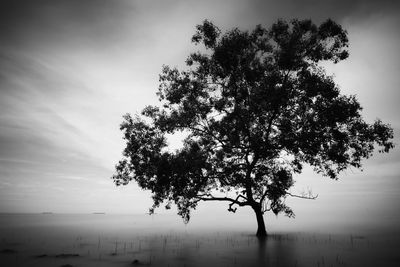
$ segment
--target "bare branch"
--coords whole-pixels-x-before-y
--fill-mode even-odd
[[[267,189],[266,189],[262,196],[260,200],[260,203],[263,203],[264,200],[267,195],[268,191]]]
[[[315,200],[318,196],[318,194],[316,195],[312,195],[312,192],[310,192],[307,194],[304,193],[300,195],[293,194],[289,192],[286,192],[286,195],[288,195],[292,197],[300,198],[305,199]]]
[[[196,196],[196,197],[198,200],[199,201],[227,201],[232,202],[229,204],[228,211],[236,213],[237,208],[232,208],[233,205],[243,206],[250,205],[250,204],[247,200],[247,198],[242,195],[238,195],[235,199],[228,197],[215,197],[208,193],[209,194],[204,194]],[[239,201],[240,198],[242,198],[246,201]]]

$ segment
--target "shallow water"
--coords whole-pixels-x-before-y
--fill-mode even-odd
[[[338,232],[286,231],[284,227],[271,233],[267,239],[260,240],[244,227],[222,229],[221,224],[190,224],[186,226],[176,216],[164,215],[153,216],[141,215],[108,215],[88,214],[84,215],[58,214],[1,214],[0,219],[0,259],[3,266],[61,266],[67,264],[75,266],[236,266],[398,266],[400,259],[397,252],[400,251],[400,237],[398,231],[387,229],[383,231]]]

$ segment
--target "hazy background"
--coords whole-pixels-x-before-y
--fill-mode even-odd
[[[145,213],[151,205],[150,194],[141,190],[134,184],[116,189],[110,178],[124,146],[119,126],[123,114],[139,112],[145,105],[158,103],[155,94],[162,65],[166,64],[182,68],[189,53],[198,49],[190,43],[196,25],[208,18],[225,31],[232,28],[251,29],[260,23],[268,27],[279,18],[310,18],[317,23],[331,17],[348,30],[350,45],[350,59],[327,68],[335,74],[335,80],[345,94],[356,94],[363,107],[366,120],[370,122],[379,117],[395,129],[395,143],[399,145],[400,113],[399,101],[400,91],[400,9],[397,1],[320,1],[316,0],[298,1],[170,1],[46,0],[30,1],[0,1],[0,212],[24,213],[49,211],[60,213],[81,213],[96,212],[119,213]],[[298,177],[293,193],[310,190],[320,196],[316,201],[289,199],[298,218],[289,221],[281,215],[277,221],[295,225],[309,225],[312,221],[324,225],[328,223],[347,223],[383,227],[400,225],[399,150],[397,146],[390,154],[378,155],[364,163],[364,172],[354,169],[343,173],[337,182],[314,174],[308,169]],[[191,220],[204,220],[204,215],[235,223],[234,218],[241,220],[256,220],[246,216],[251,210],[239,209],[239,216],[228,213],[226,203],[206,203],[199,206]]]

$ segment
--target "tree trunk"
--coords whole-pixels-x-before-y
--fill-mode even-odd
[[[257,227],[258,225],[256,236],[259,237],[266,237],[267,235],[267,234],[264,221],[263,215],[261,209],[261,207],[253,207],[254,212],[255,210],[257,221]]]

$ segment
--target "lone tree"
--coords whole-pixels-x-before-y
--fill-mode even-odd
[[[190,218],[190,210],[195,208],[200,201],[226,201],[230,212],[235,212],[237,207],[249,206],[254,210],[258,225],[257,236],[266,236],[266,232],[263,215],[267,210],[277,214],[282,212],[288,216],[294,216],[293,210],[284,203],[287,196],[295,196],[289,190],[293,184],[293,174],[301,173],[304,163],[312,166],[316,172],[336,180],[340,172],[350,167],[360,168],[362,159],[372,155],[377,144],[380,152],[388,152],[392,147],[393,129],[379,120],[370,125],[364,121],[360,113],[362,109],[355,96],[342,95],[332,77],[327,75],[320,63],[326,61],[338,62],[347,58],[348,39],[346,31],[332,20],[327,20],[318,26],[309,20],[276,21],[269,29],[258,26],[251,32],[234,29],[222,34],[220,30],[206,19],[202,24],[197,26],[192,42],[203,45],[202,52],[191,53],[186,62],[188,68],[182,72],[164,65],[161,75],[158,95],[161,107],[147,106],[140,115],[125,115],[121,128],[127,143],[123,154],[124,158],[116,165],[116,174],[112,177],[116,185],[125,185],[134,179],[141,188],[152,191],[154,203],[151,212],[165,202],[167,210],[173,202],[177,205],[178,213],[187,222]],[[166,134],[173,134],[179,131],[187,133],[182,149],[168,150]],[[315,198],[311,195],[296,195],[300,197]]]

